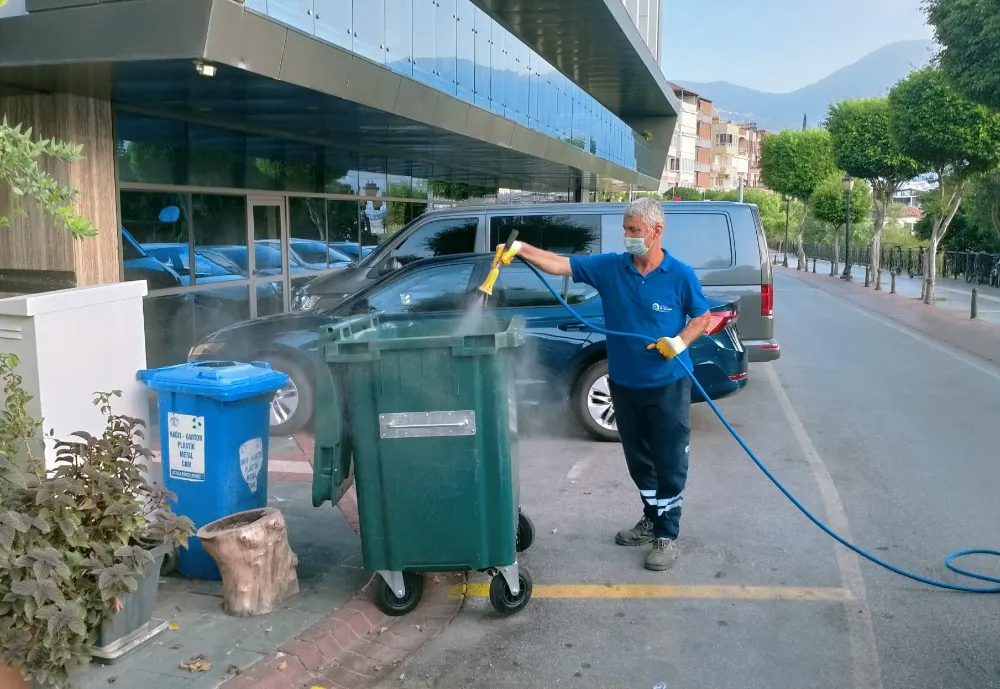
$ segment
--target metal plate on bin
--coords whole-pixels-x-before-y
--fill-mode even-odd
[[[476,434],[476,419],[474,410],[460,410],[456,411],[408,412],[379,414],[380,438],[405,438],[459,436],[470,436]]]

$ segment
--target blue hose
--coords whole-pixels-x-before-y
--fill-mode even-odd
[[[938,581],[905,571],[886,562],[847,541],[816,517],[791,494],[753,452],[707,394],[686,362],[677,360],[696,388],[726,428],[753,461],[785,496],[812,522],[830,536],[859,555],[895,573],[919,582],[944,589],[967,592],[984,593],[1000,593],[1000,587],[975,587]],[[565,309],[579,322],[594,331],[605,335],[626,337],[640,340],[649,344],[655,344],[656,340],[639,334],[610,331],[593,324],[581,317],[558,293],[544,276],[530,263],[518,256],[536,275]],[[1000,551],[987,549],[970,549],[953,553],[945,559],[945,565],[954,572],[975,579],[1000,584],[1000,578],[994,577],[963,569],[951,563],[958,558],[974,554],[989,555],[1000,557]]]

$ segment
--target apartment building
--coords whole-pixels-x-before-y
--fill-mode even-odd
[[[739,189],[741,178],[745,186],[749,173],[749,146],[745,128],[739,124],[728,122],[721,115],[715,114],[712,126],[712,187],[717,190]]]
[[[768,132],[757,127],[756,123],[751,122],[744,125],[743,126],[747,143],[748,167],[748,174],[745,184],[749,187],[762,187],[760,161],[762,143]]]
[[[712,101],[694,92],[672,83],[670,85],[680,104],[677,122],[668,152],[667,161],[661,180],[659,191],[663,194],[670,189],[682,187],[706,190],[712,188],[712,138],[713,106]]]

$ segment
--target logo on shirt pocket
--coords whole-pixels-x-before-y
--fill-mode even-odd
[[[660,312],[665,313],[672,311],[672,307],[667,305],[654,302],[652,305],[652,310],[656,312]]]

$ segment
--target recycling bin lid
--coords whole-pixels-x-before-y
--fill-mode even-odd
[[[272,369],[267,362],[255,362],[216,361],[207,360],[186,362],[181,364],[154,369],[140,370],[136,377],[153,390],[179,393],[210,398],[222,401],[234,401],[276,391],[288,383],[289,378],[286,374]]]

